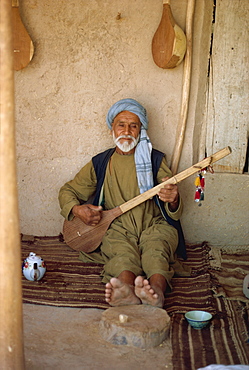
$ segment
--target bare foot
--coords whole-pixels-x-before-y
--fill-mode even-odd
[[[122,281],[117,278],[111,278],[109,283],[106,284],[105,295],[105,300],[112,306],[132,305],[133,304],[141,304],[141,302],[139,298],[135,295],[134,291],[134,287],[122,282]]]
[[[163,292],[155,292],[155,290],[150,285],[148,280],[143,278],[142,276],[138,276],[135,280],[135,293],[137,297],[141,299],[142,303],[145,304],[155,306],[161,308],[163,307],[164,303],[164,296]]]

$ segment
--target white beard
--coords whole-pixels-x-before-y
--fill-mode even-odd
[[[133,136],[129,135],[122,135],[116,138],[114,132],[113,133],[113,139],[115,144],[120,150],[124,152],[128,152],[134,148],[138,144],[140,136],[139,138],[139,136],[135,139]],[[132,140],[132,141],[133,142],[129,143],[126,141],[122,143],[120,143],[120,139],[122,139],[123,138],[128,138]]]

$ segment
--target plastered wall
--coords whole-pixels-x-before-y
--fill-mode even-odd
[[[152,59],[151,42],[161,18],[162,8],[162,0],[138,0],[134,1],[108,0],[68,0],[52,1],[22,0],[20,4],[21,15],[35,45],[35,55],[30,64],[24,69],[15,73],[16,129],[19,202],[21,232],[26,234],[43,235],[57,235],[61,232],[63,221],[57,200],[59,188],[75,174],[93,155],[113,145],[111,136],[105,122],[105,116],[110,106],[117,100],[127,97],[135,98],[146,107],[150,123],[148,133],[155,148],[165,152],[170,164],[180,112],[183,71],[183,63],[172,70],[164,70],[156,66]],[[213,174],[207,186],[207,202],[199,208],[194,201],[194,178],[190,178],[179,186],[185,201],[185,207],[182,223],[187,241],[192,243],[207,240],[214,245],[237,244],[247,244],[246,234],[242,235],[241,230],[236,231],[231,242],[231,229],[227,227],[226,217],[229,207],[233,213],[233,202],[229,201],[230,194],[224,186],[221,193]],[[202,117],[205,108],[206,82],[212,15],[212,0],[197,0],[195,8],[193,62],[191,81],[191,91],[186,136],[179,171],[192,165],[193,151],[193,132],[196,120]],[[177,22],[185,31],[185,23],[187,0],[175,0],[172,4],[172,11]],[[240,212],[236,223],[245,229],[246,219]],[[242,181],[239,177],[241,193],[248,187],[248,177]],[[233,187],[234,181],[230,175],[226,179]]]

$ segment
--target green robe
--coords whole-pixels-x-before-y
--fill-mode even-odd
[[[178,240],[177,230],[166,222],[153,199],[149,199],[141,204],[115,219],[110,226],[104,237],[99,251],[88,254],[80,251],[80,259],[85,262],[96,262],[104,264],[103,277],[103,282],[108,282],[112,276],[117,277],[124,270],[132,271],[136,276],[141,275],[145,276],[149,279],[155,273],[163,274],[170,286],[170,281],[174,274],[189,275],[189,271],[185,272],[175,256]],[[103,190],[104,206],[106,210],[114,208],[139,195],[139,190],[137,182],[134,155],[121,155],[114,152],[108,164],[105,177]],[[71,210],[75,204],[80,204],[79,200],[86,201],[94,194],[96,187],[96,175],[91,161],[82,168],[72,181],[65,184],[60,190],[59,199],[62,210],[61,214],[67,219],[72,219]],[[170,177],[171,173],[164,157],[157,175],[158,184],[166,176]],[[176,212],[170,212],[167,203],[165,205],[167,213],[174,219],[178,220],[182,212],[182,202]]]

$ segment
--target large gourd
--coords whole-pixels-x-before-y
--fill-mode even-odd
[[[166,69],[170,69],[174,68],[179,65],[182,61],[184,57],[186,50],[186,38],[185,34],[181,28],[177,25],[173,17],[170,5],[170,0],[163,0],[163,11],[160,23],[156,31],[152,41],[152,53],[154,61],[158,67]]]

